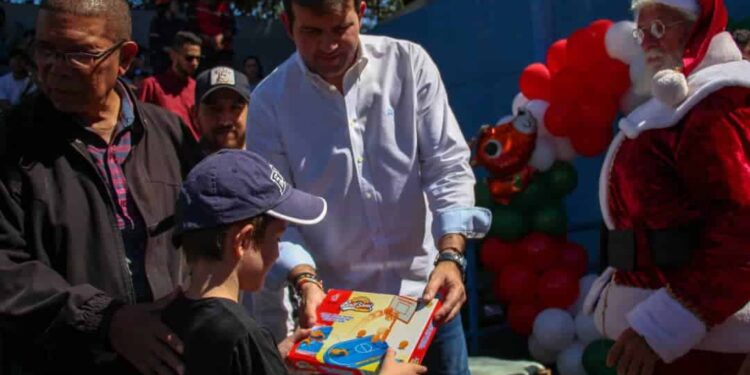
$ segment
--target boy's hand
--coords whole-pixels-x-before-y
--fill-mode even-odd
[[[183,344],[177,336],[160,321],[160,312],[165,307],[179,294],[175,292],[155,302],[123,306],[114,313],[109,329],[109,335],[112,348],[133,365],[141,374],[156,374],[161,375],[182,374],[184,369],[181,357],[183,350]]]
[[[416,364],[397,362],[395,358],[395,351],[389,348],[384,358],[378,375],[400,375],[423,374],[427,374],[427,367]]]
[[[297,329],[293,334],[289,336],[278,344],[277,348],[282,358],[286,358],[294,345],[298,342],[310,336],[311,329]]]

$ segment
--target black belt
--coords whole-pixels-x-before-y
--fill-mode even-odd
[[[620,270],[629,271],[639,270],[650,267],[673,268],[688,265],[698,244],[698,225],[679,227],[655,230],[651,229],[621,230],[610,230],[603,233],[606,251],[607,264]],[[639,247],[638,235],[644,239],[640,243],[646,245]]]

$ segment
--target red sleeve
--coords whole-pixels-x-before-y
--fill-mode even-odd
[[[142,102],[158,104],[155,99],[156,95],[155,96],[156,85],[153,77],[149,77],[144,80],[142,84],[141,88],[138,93],[138,99]]]
[[[728,88],[713,94],[693,109],[683,124],[684,128],[677,146],[676,159],[677,170],[684,182],[687,194],[696,205],[703,220],[699,243],[691,266],[667,274],[674,296],[710,326],[720,323],[743,307],[750,299],[750,89],[740,88]]]

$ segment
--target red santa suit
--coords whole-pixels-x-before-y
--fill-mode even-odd
[[[595,324],[604,335],[614,340],[627,328],[632,328],[643,337],[663,361],[656,370],[655,374],[735,374],[750,349],[750,179],[750,62],[742,61],[741,54],[728,33],[722,32],[726,23],[726,10],[721,0],[701,1],[702,11],[685,55],[686,94],[677,101],[654,97],[623,118],[619,125],[621,131],[615,138],[606,157],[600,179],[600,201],[606,225],[611,230],[631,230],[637,260],[633,270],[608,268],[593,286],[584,305],[584,310],[594,314]],[[660,267],[651,259],[649,236],[654,230],[691,228],[695,238],[688,261],[674,267]]]

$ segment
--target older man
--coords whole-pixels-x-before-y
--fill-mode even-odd
[[[622,119],[619,125],[621,132],[614,140],[604,164],[601,180],[602,211],[608,228],[607,255],[611,266],[595,284],[583,308],[594,311],[595,323],[606,336],[617,340],[608,357],[609,364],[617,367],[619,374],[736,374],[745,353],[750,352],[750,323],[748,319],[750,295],[750,181],[750,63],[746,62],[725,29],[728,13],[721,0],[637,0],[632,3],[638,25],[634,35],[644,51],[647,64],[653,75],[653,97]]]
[[[35,60],[38,67],[41,93],[9,117],[0,145],[0,327],[3,367],[11,373],[118,373],[128,361],[142,373],[168,374],[181,372],[181,343],[160,321],[156,312],[165,301],[153,302],[171,293],[183,278],[181,255],[171,246],[174,206],[182,178],[199,157],[199,148],[180,118],[152,105],[140,103],[118,78],[126,72],[139,47],[132,41],[130,12],[126,0],[43,0],[36,24]]]

